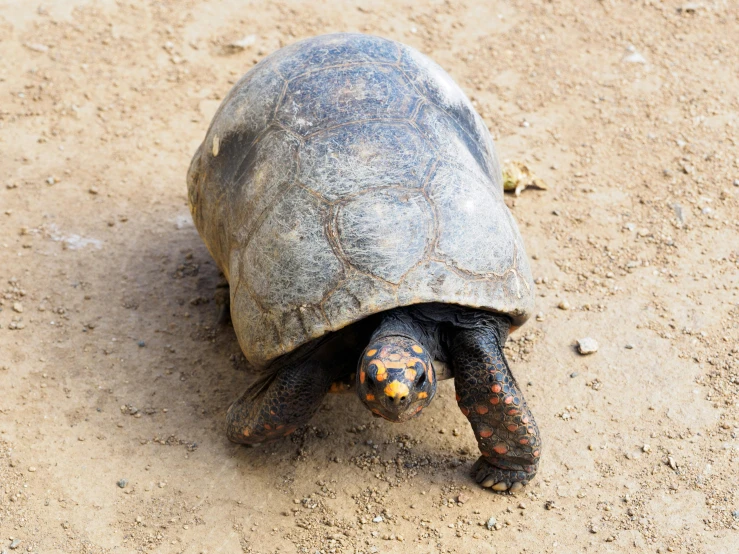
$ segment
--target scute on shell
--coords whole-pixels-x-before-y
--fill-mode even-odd
[[[204,141],[193,158],[188,175],[189,199],[195,225],[230,284],[232,319],[242,350],[256,372],[263,369],[270,361],[326,333],[337,330],[377,312],[405,305],[427,302],[454,303],[508,314],[516,326],[528,319],[533,307],[533,284],[520,233],[503,200],[500,167],[489,132],[463,92],[439,66],[412,48],[382,38],[356,34],[337,34],[312,38],[290,45],[265,58],[233,87],[217,112]]]

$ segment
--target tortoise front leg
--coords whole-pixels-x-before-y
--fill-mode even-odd
[[[279,362],[280,366],[269,381],[257,383],[245,392],[229,409],[227,415],[227,435],[230,440],[237,443],[254,444],[277,439],[289,435],[299,427],[307,423],[319,408],[336,375],[332,367],[315,358],[291,362]]]
[[[533,478],[538,467],[541,444],[538,428],[509,367],[502,351],[502,341],[498,338],[506,335],[508,322],[501,322],[500,326],[505,329],[488,327],[460,330],[453,339],[451,352],[454,371],[458,405],[472,425],[482,455],[473,466],[473,476],[480,485],[500,492],[508,490],[514,492],[519,490]]]

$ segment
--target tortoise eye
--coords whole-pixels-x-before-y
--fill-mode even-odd
[[[417,383],[416,381],[417,386],[423,386],[426,382],[426,373],[424,372],[420,372],[420,376],[417,379]]]

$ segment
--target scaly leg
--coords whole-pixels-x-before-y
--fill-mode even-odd
[[[289,435],[302,425],[306,424],[320,407],[322,400],[335,380],[341,376],[341,371],[332,360],[331,349],[324,344],[300,355],[279,359],[274,363],[278,366],[267,370],[275,373],[266,381],[258,382],[246,391],[229,409],[227,415],[227,434],[230,441],[246,444],[256,444],[277,439]]]
[[[486,325],[476,329],[460,329],[453,338],[451,351],[458,405],[471,424],[482,454],[473,467],[473,476],[481,486],[500,492],[509,490],[513,492],[519,490],[531,480],[537,471],[541,445],[538,428],[504,357],[501,338],[507,335],[508,322],[500,318],[496,327]]]

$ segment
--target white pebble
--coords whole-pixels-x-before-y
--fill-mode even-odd
[[[588,337],[578,340],[578,350],[580,354],[584,355],[591,354],[597,352],[599,347],[597,342],[593,338]]]

